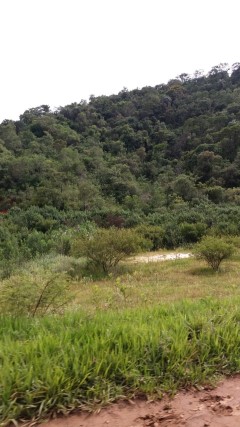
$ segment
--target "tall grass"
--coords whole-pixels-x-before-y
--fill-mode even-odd
[[[89,316],[80,312],[68,313],[61,317],[48,317],[40,319],[10,318],[0,317],[0,402],[1,426],[6,425],[10,419],[20,419],[41,418],[52,412],[64,412],[76,408],[85,408],[100,403],[105,403],[122,396],[133,396],[141,393],[160,395],[165,392],[174,392],[177,388],[202,382],[216,374],[227,374],[240,371],[240,297],[220,301],[205,299],[195,302],[186,301],[176,304],[167,304],[139,310],[127,309],[117,312],[102,312]]]

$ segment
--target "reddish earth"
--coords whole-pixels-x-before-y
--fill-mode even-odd
[[[204,388],[200,391],[181,391],[172,399],[168,398],[155,402],[148,402],[139,400],[131,402],[121,402],[113,404],[106,408],[101,410],[99,414],[90,414],[82,413],[61,418],[42,424],[37,427],[178,427],[182,426],[187,427],[240,427],[240,376],[226,379],[216,388]]]

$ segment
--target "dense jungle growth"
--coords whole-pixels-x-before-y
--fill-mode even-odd
[[[193,77],[184,73],[165,84],[128,91],[124,89],[117,95],[95,97],[91,96],[89,102],[83,100],[53,111],[46,105],[24,111],[18,121],[4,120],[0,126],[0,258],[6,274],[13,260],[20,262],[51,251],[68,254],[72,235],[82,228],[87,232],[95,227],[137,228],[144,237],[151,238],[153,250],[159,247],[173,248],[177,246],[197,242],[204,234],[227,235],[240,235],[240,64],[236,63],[230,68],[225,64],[216,65],[206,76],[197,71]]]

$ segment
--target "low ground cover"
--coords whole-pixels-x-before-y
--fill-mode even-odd
[[[216,374],[226,374],[239,371],[240,367],[239,349],[240,341],[240,318],[239,313],[240,297],[222,300],[203,299],[195,302],[187,301],[175,304],[161,305],[140,310],[127,309],[117,312],[100,312],[91,316],[79,312],[66,314],[62,317],[48,317],[40,319],[12,319],[4,317],[0,319],[1,341],[0,354],[1,360],[0,383],[2,397],[0,406],[2,426],[4,420],[43,417],[50,413],[64,412],[77,408],[85,408],[109,402],[123,396],[132,397],[141,393],[160,396],[165,392],[173,393],[176,389],[207,381]]]
[[[205,265],[204,261],[201,261],[194,258],[176,260],[157,263],[153,262],[123,265],[120,271],[115,275],[111,275],[106,278],[99,280],[94,280],[89,276],[71,283],[75,294],[74,303],[76,307],[80,306],[82,310],[90,313],[100,310],[106,311],[110,309],[119,310],[123,308],[139,308],[151,306],[157,303],[165,303],[179,301],[186,298],[193,299],[212,297],[221,299],[228,296],[236,296],[240,295],[239,273],[239,256],[237,253],[233,258],[222,265],[220,271],[216,273]]]
[[[144,393],[149,396],[161,396],[164,392],[172,393],[179,388],[210,381],[216,375],[239,372],[240,366],[239,348],[240,342],[240,292],[238,268],[240,258],[237,253],[231,260],[221,266],[221,270],[217,273],[206,267],[204,263],[194,258],[156,263],[126,263],[121,265],[116,273],[97,280],[90,276],[82,277],[78,276],[79,263],[69,257],[45,258],[27,266],[29,274],[41,274],[45,271],[62,274],[73,296],[64,315],[53,315],[42,318],[12,317],[1,315],[0,320],[0,425],[7,425],[11,419],[40,419],[50,414],[70,411],[75,408],[93,408],[124,396],[131,397]],[[20,279],[27,272],[18,270]]]

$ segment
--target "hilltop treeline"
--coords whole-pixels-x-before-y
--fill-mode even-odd
[[[91,96],[89,102],[83,101],[53,110],[45,105],[25,111],[17,121],[4,120],[0,126],[0,201],[2,241],[6,240],[6,233],[24,236],[25,242],[29,237],[29,233],[42,233],[41,238],[54,230],[73,227],[89,221],[100,226],[134,227],[143,224],[162,227],[164,246],[173,246],[186,241],[196,240],[204,233],[211,230],[219,234],[240,234],[240,64],[236,63],[229,70],[225,63],[215,66],[206,76],[197,71],[194,76],[183,74],[165,84],[129,91],[125,89],[116,95],[95,97]]]

